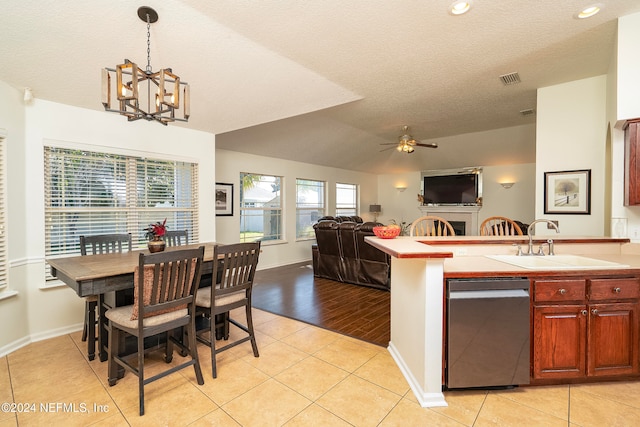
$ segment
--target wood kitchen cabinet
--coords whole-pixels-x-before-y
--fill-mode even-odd
[[[625,179],[624,184],[624,202],[625,206],[640,205],[640,118],[627,121],[625,128],[625,166],[624,175]]]
[[[638,335],[640,328],[640,278],[619,278],[549,279],[534,281],[533,306],[533,356],[532,373],[533,379],[571,379],[589,377],[608,377],[640,374],[640,340]]]

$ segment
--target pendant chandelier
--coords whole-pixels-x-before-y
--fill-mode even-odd
[[[127,117],[128,121],[143,119],[150,121],[154,120],[166,125],[171,122],[178,121],[187,122],[190,115],[190,89],[187,83],[181,82],[180,77],[173,73],[171,68],[165,68],[153,73],[150,61],[150,25],[158,20],[158,13],[150,7],[143,6],[138,9],[137,13],[139,18],[147,23],[147,64],[146,69],[142,70],[134,63],[125,58],[124,64],[117,65],[115,69],[105,67],[102,71],[102,103],[106,111],[118,113]],[[112,78],[115,74],[115,96],[118,109],[112,108]]]

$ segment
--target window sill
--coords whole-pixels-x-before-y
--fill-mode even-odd
[[[296,239],[296,243],[297,242],[314,241],[315,240],[315,236],[311,237],[301,237]]]
[[[51,280],[44,282],[46,283],[38,288],[41,290],[46,290],[64,287],[67,286],[65,283],[59,280],[55,279],[56,280]]]
[[[288,242],[285,240],[265,240],[260,242],[262,247],[267,246],[278,245],[285,244]]]
[[[3,290],[1,291],[0,292],[0,300],[4,300],[18,295],[18,292],[14,290]]]

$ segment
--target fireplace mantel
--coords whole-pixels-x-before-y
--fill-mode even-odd
[[[419,205],[419,209],[423,215],[432,215],[439,216],[448,221],[461,221],[465,222],[466,235],[478,235],[479,228],[478,215],[481,205]]]

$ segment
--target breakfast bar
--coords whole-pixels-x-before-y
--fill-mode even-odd
[[[526,279],[531,283],[532,300],[539,299],[540,309],[531,302],[531,321],[545,322],[544,312],[553,308],[548,302],[569,297],[578,310],[575,320],[585,327],[589,324],[594,332],[608,317],[597,317],[598,309],[617,308],[616,314],[628,316],[615,325],[630,325],[614,337],[600,337],[610,347],[621,348],[615,355],[582,357],[584,366],[569,370],[557,369],[544,365],[546,358],[535,351],[552,351],[540,345],[537,350],[532,332],[532,385],[571,379],[586,382],[621,375],[632,378],[640,378],[638,346],[632,343],[611,346],[607,339],[626,339],[638,341],[640,294],[640,250],[627,239],[619,239],[592,237],[554,237],[556,256],[525,256],[515,259],[516,249],[514,245],[527,244],[528,238],[515,236],[488,237],[465,236],[461,237],[400,237],[393,239],[366,237],[367,242],[391,256],[391,338],[388,348],[422,407],[447,406],[443,392],[444,377],[443,372],[446,338],[445,316],[446,284],[449,278],[501,278],[516,277]],[[546,238],[534,237],[535,245],[547,242]],[[598,306],[591,306],[599,297],[603,303]],[[570,285],[577,289],[573,295],[569,296]],[[543,290],[551,292],[550,297],[541,295]],[[611,358],[599,364],[598,357]],[[585,313],[585,307],[593,311],[593,320],[589,312]],[[596,338],[590,337],[592,346]]]

